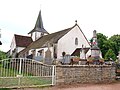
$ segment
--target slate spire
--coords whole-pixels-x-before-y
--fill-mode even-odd
[[[29,34],[35,32],[40,32],[49,34],[44,28],[42,18],[41,14],[41,10],[40,10],[36,23],[34,29],[27,34]]]

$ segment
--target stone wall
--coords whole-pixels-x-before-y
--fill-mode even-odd
[[[110,65],[108,66],[109,65],[105,66],[101,65],[102,66],[96,65],[86,65],[82,66],[84,65],[79,66],[75,65],[77,66],[64,65],[62,66],[56,66],[56,85],[67,84],[83,83],[107,83],[115,81],[116,74],[115,71],[115,67]]]

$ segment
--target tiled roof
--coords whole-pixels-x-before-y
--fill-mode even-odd
[[[33,42],[32,38],[28,36],[16,35],[17,34],[14,35],[15,37],[16,46],[21,47],[26,47]]]

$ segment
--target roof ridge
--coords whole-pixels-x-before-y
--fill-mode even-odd
[[[74,28],[77,24],[76,24],[73,26],[62,30],[56,31],[58,32],[50,33],[52,34],[61,32],[67,30]]]

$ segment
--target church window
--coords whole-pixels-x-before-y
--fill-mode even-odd
[[[75,38],[75,45],[78,45],[78,38]]]

